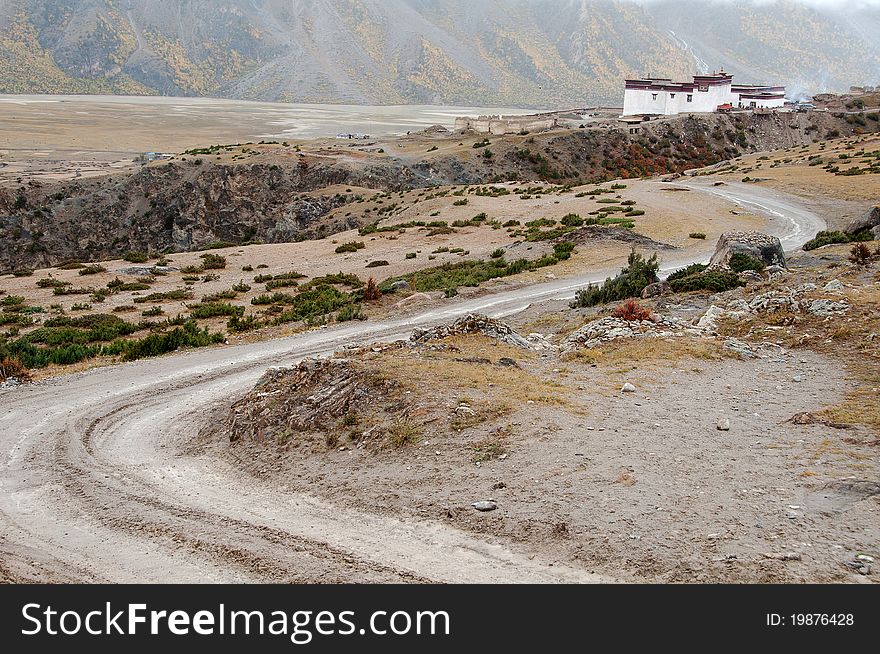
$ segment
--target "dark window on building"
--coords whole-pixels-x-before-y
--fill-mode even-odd
[[[708,85],[700,85],[699,87],[699,91],[702,92],[708,92]]]
[[[670,96],[670,98],[675,98],[676,96],[676,94],[675,93],[671,93]]]
[[[657,100],[658,94],[654,93],[652,95],[652,100]]]
[[[692,94],[688,94],[687,97],[687,102],[692,102],[693,100],[693,96]]]

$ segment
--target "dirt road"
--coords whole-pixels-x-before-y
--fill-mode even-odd
[[[187,449],[199,426],[224,404],[253,385],[268,367],[290,364],[307,356],[326,354],[348,345],[407,337],[412,327],[444,322],[468,312],[479,311],[502,317],[544,300],[569,296],[588,282],[601,280],[614,271],[600,270],[587,275],[449,304],[439,309],[386,321],[320,330],[277,341],[198,351],[101,369],[0,392],[0,580],[144,582],[277,582],[336,581],[385,582],[607,582],[613,580],[551,561],[433,522],[406,522],[331,505],[307,495],[280,490],[246,478],[224,462]],[[825,223],[786,197],[750,185],[724,187],[725,197],[774,219],[775,230],[788,248],[797,247]],[[688,181],[688,187],[720,194],[720,190]],[[663,267],[673,269],[689,262],[669,260]]]

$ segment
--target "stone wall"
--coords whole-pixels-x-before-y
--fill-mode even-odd
[[[559,120],[557,116],[552,114],[540,114],[536,115],[512,116],[481,116],[476,118],[466,117],[457,118],[455,124],[455,132],[471,132],[496,135],[515,134],[525,131],[530,132],[540,132],[549,130],[559,126]]]

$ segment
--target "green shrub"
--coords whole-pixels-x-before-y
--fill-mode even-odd
[[[142,297],[138,297],[133,300],[135,304],[156,303],[160,303],[166,301],[178,301],[190,299],[193,297],[193,293],[187,289],[178,289],[162,293],[155,293]]]
[[[499,259],[504,257],[505,251],[500,248],[493,251],[490,256],[494,259]]]
[[[0,306],[7,307],[14,307],[23,305],[26,299],[22,296],[10,295],[3,297],[0,301]]]
[[[203,260],[202,267],[205,270],[214,270],[225,269],[227,264],[226,258],[215,253],[206,253],[199,256]]]
[[[708,237],[705,233],[699,232],[694,232],[690,234],[689,233],[689,238],[697,240],[704,240]]]
[[[336,321],[341,323],[355,320],[362,321],[367,320],[367,316],[362,310],[361,305],[353,303],[351,303],[342,307],[336,315]]]
[[[107,269],[103,266],[99,264],[92,264],[87,266],[80,269],[78,273],[81,276],[92,275],[107,272]]]
[[[647,260],[633,249],[628,260],[628,264],[616,278],[607,278],[602,286],[595,286],[591,285],[577,292],[575,300],[571,305],[572,308],[592,307],[601,304],[621,300],[640,297],[645,287],[658,281],[657,274],[659,270],[659,263],[655,254]]]
[[[240,317],[244,315],[244,307],[238,307],[225,302],[203,302],[199,304],[195,304],[189,308],[191,317],[197,319],[215,318],[219,316],[236,316]]]
[[[734,272],[739,273],[749,270],[757,272],[762,272],[767,265],[761,260],[744,253],[738,252],[732,255],[729,264],[730,267]]]
[[[359,250],[367,248],[365,242],[355,242],[351,242],[345,243],[337,247],[335,251],[337,254],[350,253],[355,253]]]
[[[52,278],[42,278],[35,283],[38,288],[57,288],[71,285],[71,283]]]
[[[389,266],[390,264],[387,260],[377,260],[371,262],[367,264],[366,268],[373,268]]]
[[[140,264],[149,261],[149,255],[143,252],[135,251],[130,251],[123,256],[123,259],[128,262]]]
[[[203,347],[224,341],[223,333],[211,333],[207,328],[199,329],[194,321],[190,321],[183,326],[163,334],[152,334],[142,339],[122,342],[118,345],[119,352],[127,362],[148,357],[157,356],[174,351],[182,347]]]
[[[578,214],[570,213],[561,219],[561,224],[568,227],[580,227],[584,225],[584,221]]]
[[[697,263],[688,266],[669,275],[666,282],[671,282],[676,280],[685,278],[697,274],[701,273],[707,269],[709,265]]]
[[[737,274],[733,272],[717,270],[711,270],[674,280],[670,282],[673,291],[678,293],[682,292],[707,291],[715,293],[722,292],[734,289],[744,285]]]
[[[232,316],[227,323],[227,329],[231,332],[236,333],[240,333],[252,331],[262,328],[263,326],[262,322],[255,316],[245,316],[247,317]]]
[[[844,244],[852,242],[870,241],[874,238],[870,229],[865,229],[853,235],[838,231],[822,231],[818,232],[815,238],[804,244],[803,249],[807,251],[813,250],[827,245],[836,244]]]

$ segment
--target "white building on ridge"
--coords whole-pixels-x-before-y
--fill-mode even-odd
[[[726,108],[738,108],[749,109],[782,107],[785,103],[785,86],[734,85],[732,81],[733,76],[722,72],[718,73],[694,76],[693,81],[680,83],[665,78],[647,78],[626,80],[623,115],[675,115],[681,113],[710,113]]]

